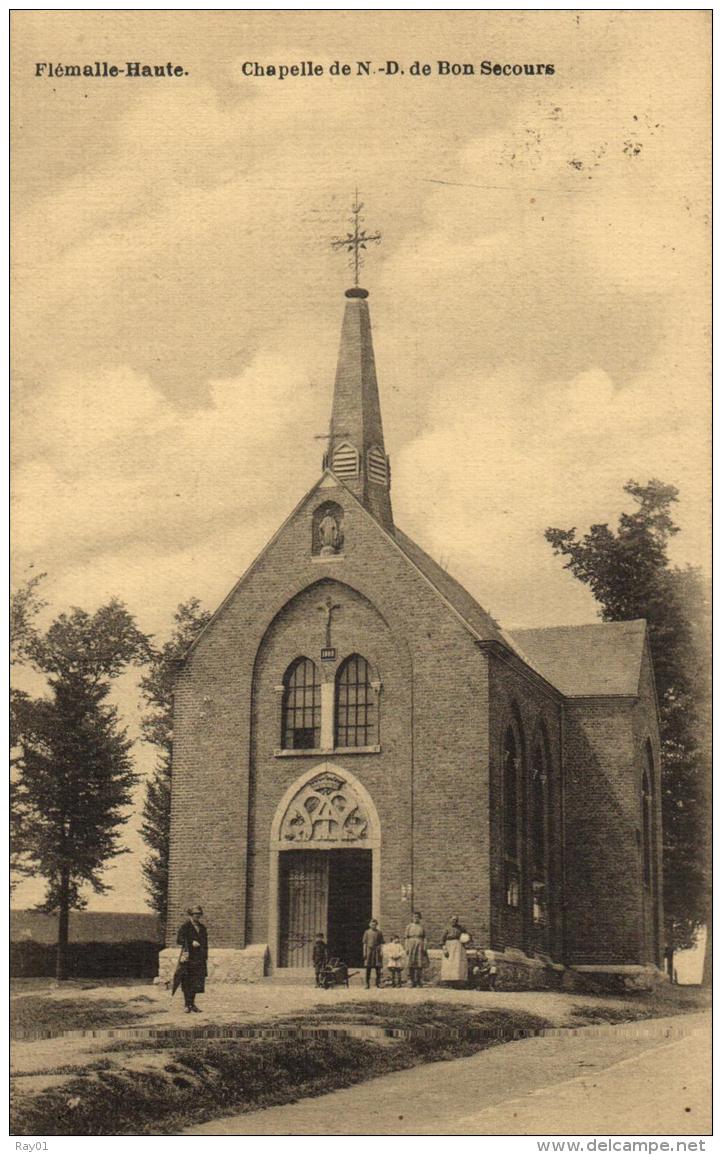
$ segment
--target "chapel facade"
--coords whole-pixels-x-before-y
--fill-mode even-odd
[[[396,526],[391,505],[391,473],[384,440],[366,289],[347,289],[328,443],[321,475],[218,609],[179,666],[175,686],[168,945],[161,957],[162,974],[175,964],[174,934],[187,906],[200,901],[208,917],[211,979],[235,981],[310,968],[314,936],[323,932],[333,953],[357,965],[363,930],[373,915],[386,934],[402,933],[414,909],[420,909],[432,949],[453,913],[497,961],[500,986],[547,986],[576,973],[631,976],[653,975],[660,964],[662,926],[660,756],[657,707],[645,622],[637,621],[505,632],[465,589]]]

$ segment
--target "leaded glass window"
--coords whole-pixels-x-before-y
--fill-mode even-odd
[[[320,745],[321,721],[321,699],[319,675],[315,664],[308,658],[300,657],[287,669],[284,679],[283,707],[282,712],[282,744],[284,749],[317,749]]]
[[[505,901],[509,907],[518,908],[520,903],[520,861],[519,844],[520,840],[519,811],[519,780],[521,752],[514,730],[511,726],[506,731],[503,753],[503,806],[505,873]]]
[[[534,751],[531,769],[531,843],[533,876],[532,881],[532,916],[534,924],[543,925],[547,920],[548,848],[548,788],[546,763],[542,746],[538,745]]]
[[[336,694],[335,743],[336,747],[363,747],[376,745],[378,741],[378,715],[376,694],[371,684],[369,663],[361,655],[355,654],[345,660],[338,673],[336,681]]]
[[[650,889],[652,880],[652,823],[651,792],[650,779],[646,770],[643,775],[642,788],[642,831],[643,853],[643,874],[645,886]]]
[[[519,753],[515,736],[511,726],[507,731],[505,739],[503,763],[504,819],[504,847],[506,856],[514,860],[518,860],[519,842],[519,799],[518,795],[519,759]]]

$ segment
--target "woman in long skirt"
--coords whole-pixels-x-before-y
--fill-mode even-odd
[[[468,975],[468,965],[465,944],[471,941],[471,937],[459,921],[458,916],[453,916],[442,937],[443,956],[440,977],[441,981],[460,985],[466,983]]]
[[[405,932],[405,950],[408,960],[409,979],[412,987],[422,987],[422,970],[426,961],[426,934],[419,911],[413,911],[412,922],[407,925]]]

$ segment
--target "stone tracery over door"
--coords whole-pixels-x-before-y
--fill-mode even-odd
[[[281,823],[280,840],[281,845],[354,843],[363,845],[370,832],[370,821],[364,804],[351,784],[339,775],[325,771],[313,778],[301,788],[288,807]]]

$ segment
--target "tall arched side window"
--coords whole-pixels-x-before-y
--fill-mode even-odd
[[[651,783],[649,771],[645,768],[642,779],[642,838],[643,872],[644,883],[647,888],[652,889],[653,874],[652,857],[653,832],[652,823],[652,806]]]
[[[283,680],[284,688],[282,710],[282,745],[284,749],[314,749],[320,747],[321,719],[321,693],[319,676],[315,664],[308,658],[300,657],[289,666]]]
[[[548,766],[543,744],[541,740],[534,748],[531,764],[530,805],[530,828],[532,880],[532,921],[535,926],[547,926],[549,917],[548,868],[549,844],[548,783]]]
[[[376,693],[371,684],[371,674],[368,662],[360,654],[352,654],[344,661],[338,671],[336,679],[335,724],[335,744],[336,748],[376,746],[378,742],[378,711]]]
[[[505,902],[508,907],[518,908],[520,904],[521,881],[520,858],[521,846],[520,795],[521,742],[514,727],[509,726],[505,733],[502,764],[503,782],[504,863]]]
[[[657,780],[653,753],[651,742],[647,740],[645,748],[646,766],[643,771],[641,784],[643,880],[645,888],[649,892],[652,918],[652,928],[651,957],[656,965],[660,965],[660,926],[657,827],[655,812],[655,787]]]

